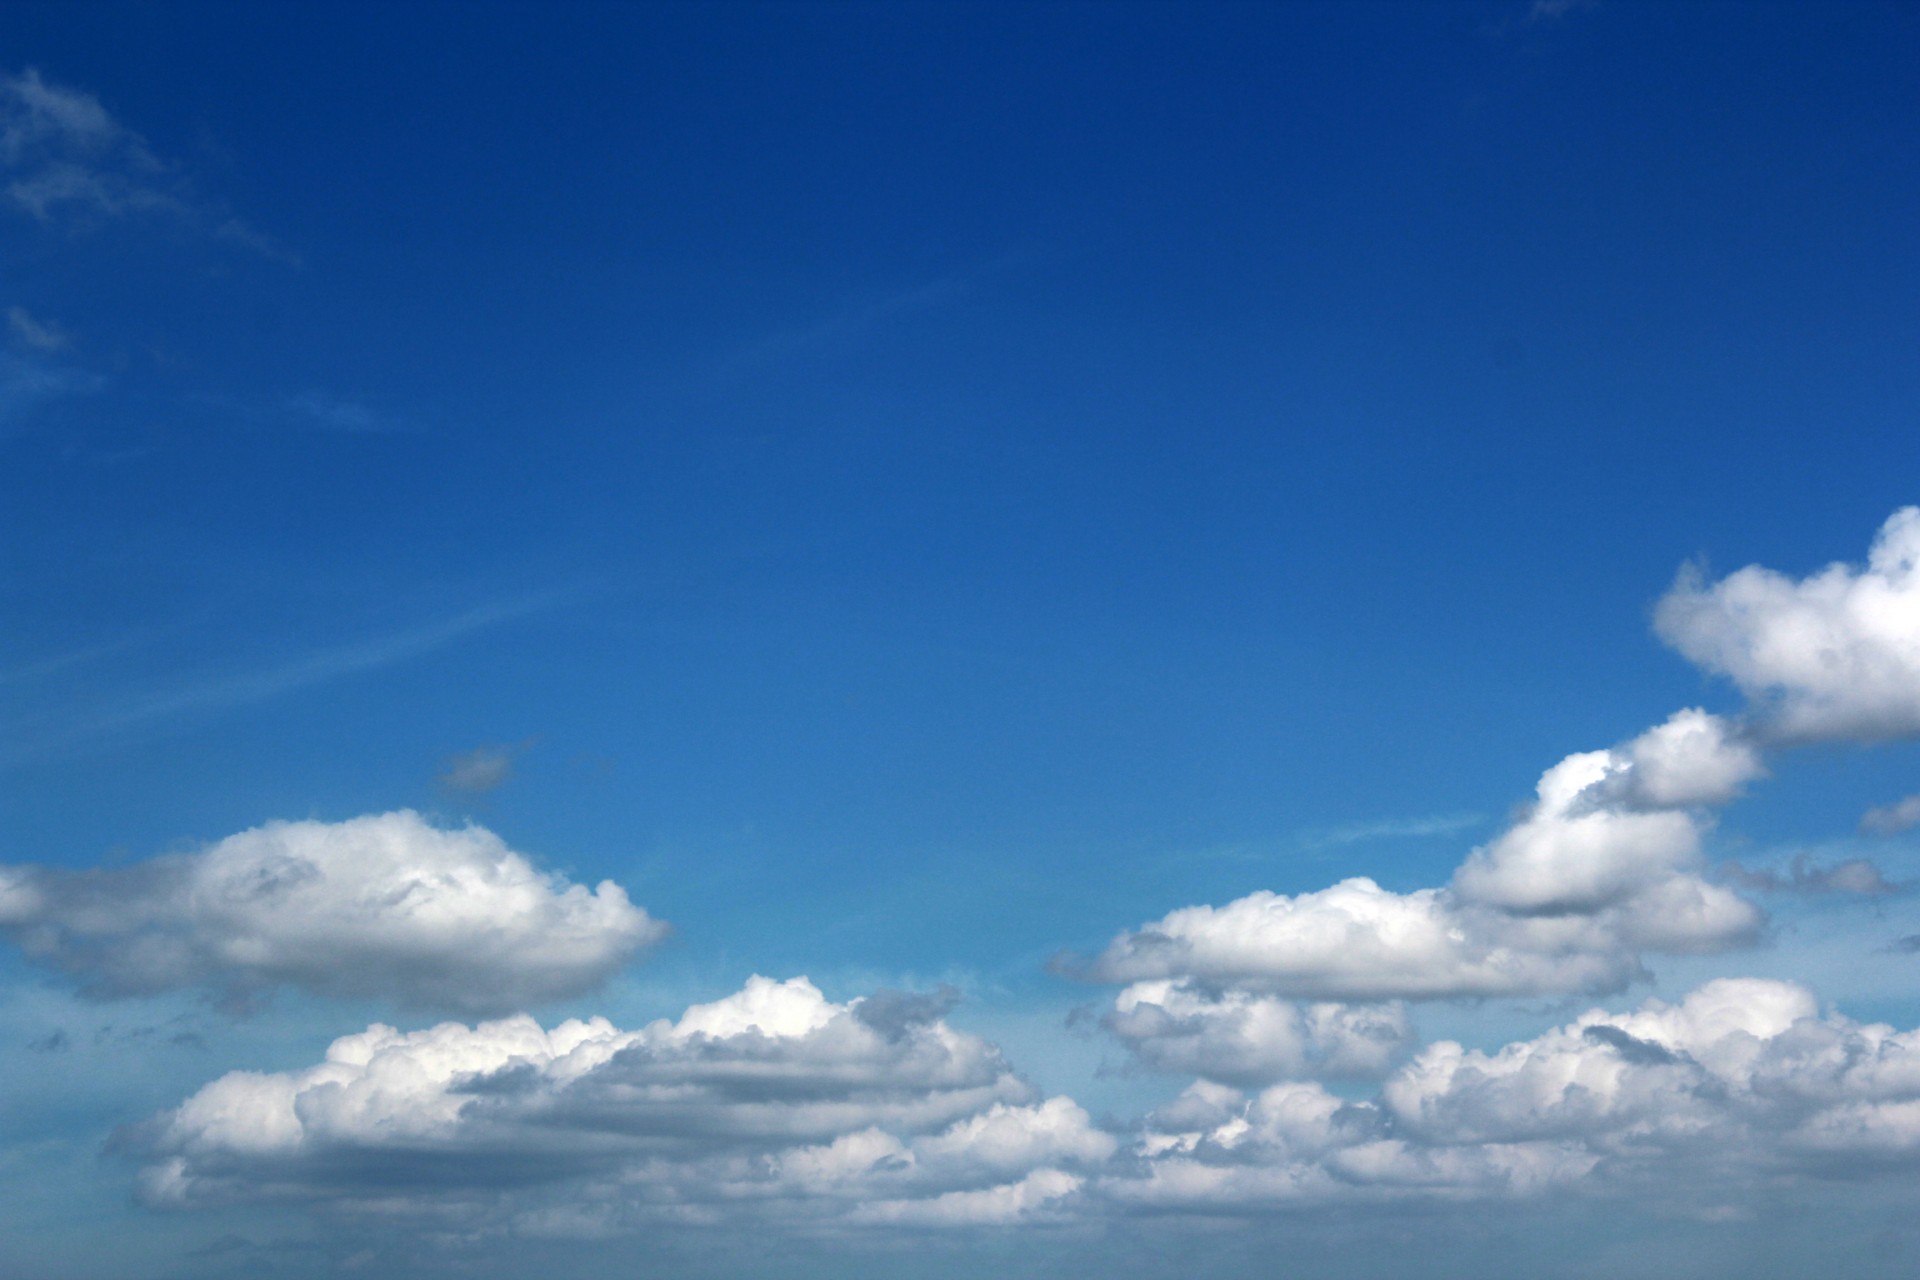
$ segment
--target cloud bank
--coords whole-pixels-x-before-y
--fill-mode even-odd
[[[797,1225],[959,1225],[1018,1221],[1048,1213],[1119,1145],[1068,1099],[1041,1100],[989,1043],[945,1025],[937,1002],[885,995],[833,1004],[803,977],[781,982],[755,976],[735,995],[629,1032],[598,1018],[545,1029],[528,1016],[403,1034],[382,1025],[334,1042],[322,1064],[302,1072],[228,1074],[126,1139],[147,1161],[139,1182],[144,1199],[160,1207],[249,1200],[323,1200],[367,1208],[449,1211],[519,1193],[511,1212],[532,1211],[554,1187],[595,1207],[605,1227],[747,1218]]]
[[[1595,1010],[1547,1034],[1485,1053],[1449,1041],[1431,1045],[1387,1080],[1375,1100],[1349,1103],[1311,1082],[1285,1082],[1253,1094],[1199,1082],[1153,1118],[1097,1190],[1122,1205],[1162,1210],[1259,1212],[1322,1203],[1527,1196],[1569,1186],[1672,1200],[1735,1196],[1760,1181],[1912,1171],[1920,1161],[1920,1034],[1821,1013],[1812,993],[1795,983],[1727,978],[1708,983],[1671,1006],[1655,999],[1624,1015]]]
[[[529,1017],[403,1033],[382,1025],[335,1041],[320,1065],[292,1072],[227,1074],[120,1140],[143,1164],[138,1183],[146,1203],[171,1209],[264,1200],[533,1228],[560,1203],[591,1216],[596,1231],[753,1224],[799,1231],[1032,1224],[1151,1214],[1262,1214],[1316,1206],[1518,1198],[1571,1187],[1620,1196],[1733,1198],[1759,1184],[1920,1169],[1920,1034],[1822,1012],[1812,992],[1794,983],[1749,979],[1711,981],[1672,1005],[1654,999],[1627,1013],[1593,1010],[1550,1032],[1487,1052],[1436,1042],[1389,1075],[1373,1099],[1345,1100],[1312,1081],[1292,1080],[1249,1092],[1202,1079],[1132,1131],[1098,1127],[1070,1097],[1041,1098],[989,1043],[946,1025],[937,1003],[875,996],[834,1004],[807,981],[752,978],[739,993],[630,1032],[597,1018],[545,1029]],[[1345,1028],[1325,1038],[1382,1040],[1367,1028]]]
[[[815,1233],[1105,1222],[1135,1215],[1257,1215],[1321,1206],[1519,1199],[1570,1189],[1717,1212],[1747,1192],[1837,1177],[1909,1179],[1920,1170],[1920,1032],[1851,1020],[1793,982],[1727,977],[1623,1013],[1596,1008],[1546,1033],[1490,1050],[1415,1040],[1407,1006],[1421,1000],[1614,993],[1647,975],[1647,957],[1720,952],[1754,942],[1765,917],[1707,866],[1713,814],[1766,772],[1760,746],[1846,734],[1880,739],[1900,727],[1901,638],[1878,633],[1887,608],[1827,604],[1894,593],[1920,512],[1889,520],[1865,572],[1836,566],[1800,584],[1750,569],[1712,586],[1682,580],[1680,615],[1747,638],[1728,651],[1773,654],[1778,609],[1721,608],[1744,573],[1770,602],[1824,602],[1812,676],[1745,681],[1755,706],[1737,718],[1689,708],[1616,747],[1570,755],[1541,775],[1532,803],[1435,887],[1399,893],[1359,876],[1316,891],[1189,907],[1119,935],[1076,973],[1121,987],[1102,1023],[1144,1068],[1195,1077],[1180,1096],[1136,1125],[1095,1121],[1071,1097],[1043,1095],[992,1044],[946,1023],[953,996],[883,992],[835,1004],[805,979],[751,978],[740,992],[628,1032],[599,1017],[546,1027],[527,1015],[405,1032],[381,1024],[334,1042],[322,1063],[296,1072],[231,1072],[121,1137],[147,1204],[180,1209],[258,1200],[449,1223],[470,1231],[627,1231],[752,1225]],[[339,823],[273,823],[193,854],[106,873],[0,868],[0,924],[32,954],[83,976],[101,995],[193,985],[244,991],[280,984],[490,1012],[586,989],[661,930],[611,882],[591,891],[541,872],[482,828],[442,831],[404,812]],[[1864,859],[1823,867],[1800,859],[1783,874],[1725,865],[1718,874],[1752,890],[1877,896],[1894,888]],[[1326,1088],[1336,1078],[1380,1082],[1368,1099]],[[1878,693],[1858,693],[1832,672],[1853,673]]]
[[[339,822],[275,822],[231,836],[198,853],[160,858],[122,869],[75,872],[33,865],[0,866],[0,928],[30,956],[80,977],[89,993],[110,998],[199,986],[236,999],[283,985],[332,996],[389,998],[405,1006],[484,1014],[510,1011],[589,991],[666,931],[610,880],[590,889],[539,869],[485,828],[437,829],[409,810]]]

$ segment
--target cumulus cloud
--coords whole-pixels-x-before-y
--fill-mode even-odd
[[[807,980],[754,977],[736,994],[631,1032],[596,1017],[545,1029],[528,1016],[406,1033],[378,1025],[334,1042],[321,1064],[302,1071],[228,1074],[122,1139],[144,1162],[140,1192],[153,1205],[181,1207],[247,1200],[323,1201],[371,1208],[444,1212],[514,1191],[519,1212],[535,1212],[549,1192],[601,1207],[622,1225],[758,1218],[807,1225],[959,1225],[1027,1220],[1054,1210],[1118,1145],[1068,1098],[1040,1099],[991,1044],[947,1026],[937,1003],[894,1002],[883,1017],[861,1017],[866,999],[834,1004]]]
[[[1102,1023],[1150,1069],[1242,1084],[1306,1077],[1378,1077],[1413,1044],[1413,1032],[1403,1004],[1349,1005],[1325,1002],[1305,1005],[1242,991],[1207,991],[1190,980],[1134,983],[1120,993]]]
[[[1097,982],[1199,984],[1225,1009],[1245,996],[1346,1002],[1606,992],[1644,976],[1646,955],[1715,952],[1754,941],[1765,916],[1736,891],[1881,894],[1894,889],[1872,863],[1859,858],[1824,867],[1799,859],[1784,873],[1727,865],[1717,883],[1708,877],[1703,847],[1716,810],[1765,773],[1761,745],[1841,738],[1866,740],[1920,734],[1920,508],[1908,507],[1885,521],[1864,568],[1837,564],[1801,581],[1754,566],[1713,584],[1685,571],[1656,609],[1657,632],[1700,666],[1732,676],[1752,702],[1738,720],[1689,707],[1619,747],[1570,755],[1541,776],[1534,802],[1496,838],[1472,851],[1444,887],[1395,893],[1362,876],[1297,896],[1260,891],[1222,906],[1192,906],[1119,935],[1090,963],[1065,967]],[[1146,1062],[1197,1035],[1174,1018],[1142,1021],[1117,1008],[1112,1026],[1167,1027],[1166,1035],[1123,1037]],[[1896,831],[1920,817],[1920,805],[1902,804],[1868,814],[1866,830]]]
[[[501,1012],[589,991],[665,931],[610,880],[591,889],[539,868],[483,827],[440,830],[409,810],[339,822],[275,822],[231,836],[197,853],[159,858],[123,869],[72,871],[32,865],[0,866],[0,929],[30,956],[80,977],[91,994],[120,997],[197,986],[239,998],[283,984],[326,995],[390,998],[404,1005],[483,1013]]]
[[[1319,891],[1290,896],[1262,891],[1220,907],[1190,906],[1115,939],[1083,972],[1095,980],[1118,982],[1189,979],[1213,986],[1309,1000],[1366,1001],[1609,991],[1643,975],[1642,952],[1711,952],[1751,941],[1763,921],[1756,907],[1704,877],[1701,846],[1706,820],[1697,807],[1725,802],[1761,771],[1758,759],[1725,722],[1700,710],[1686,710],[1619,748],[1572,755],[1542,775],[1535,804],[1494,841],[1472,852],[1448,886],[1399,894],[1359,876]]]
[[[1762,724],[1773,737],[1791,742],[1843,739],[1872,740],[1905,737],[1920,733],[1920,507],[1906,507],[1887,519],[1873,542],[1865,569],[1838,563],[1800,581],[1760,566],[1748,566],[1715,583],[1706,583],[1697,571],[1684,571],[1656,608],[1655,627],[1665,640],[1698,665],[1731,678],[1754,702]]]
[[[1570,1186],[1669,1199],[1709,1185],[1717,1197],[1757,1183],[1920,1170],[1920,1034],[1829,1013],[1799,984],[1757,979],[1713,980],[1673,1004],[1653,999],[1626,1013],[1594,1009],[1544,1034],[1488,1051],[1435,1042],[1389,1073],[1373,1098],[1342,1098],[1315,1081],[1287,1080],[1250,1090],[1203,1078],[1125,1134],[1098,1125],[1069,1097],[1041,1097],[991,1045],[944,1022],[945,998],[894,1001],[881,1017],[862,1016],[874,996],[835,1004],[805,979],[753,978],[737,994],[627,1032],[598,1017],[545,1028],[528,1016],[403,1033],[380,1024],[334,1042],[319,1065],[289,1072],[231,1072],[118,1140],[140,1162],[139,1193],[153,1207],[187,1208],[267,1201],[535,1228],[556,1214],[591,1215],[598,1231],[757,1226],[807,1231],[1029,1224],[1145,1212],[1261,1213],[1315,1205],[1523,1198]],[[1327,1045],[1400,1040],[1397,1010],[1306,1013],[1290,1035]]]
[[[1314,1083],[1288,1082],[1252,1094],[1201,1082],[1150,1121],[1099,1189],[1119,1203],[1194,1210],[1261,1209],[1318,1201],[1437,1196],[1515,1196],[1584,1181],[1684,1195],[1693,1172],[1711,1167],[1716,1188],[1748,1179],[1861,1171],[1863,1161],[1909,1169],[1920,1162],[1920,1034],[1821,1013],[1812,993],[1793,983],[1730,978],[1708,983],[1673,1005],[1653,999],[1629,1014],[1595,1010],[1547,1034],[1487,1053],[1446,1041],[1431,1045],[1389,1078],[1373,1101],[1346,1102]]]

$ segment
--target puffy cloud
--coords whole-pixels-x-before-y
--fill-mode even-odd
[[[1742,784],[1761,773],[1752,749],[1733,740],[1724,721],[1697,710],[1685,710],[1620,748],[1572,755],[1545,773],[1538,784],[1536,805],[1498,839],[1472,854],[1453,879],[1456,887],[1467,900],[1524,912],[1588,912],[1619,904],[1679,874],[1699,869],[1703,822],[1694,807],[1731,801]]]
[[[590,990],[665,932],[611,880],[590,889],[538,868],[483,827],[439,830],[409,810],[339,822],[275,822],[229,837],[200,852],[151,860],[123,869],[74,872],[38,866],[0,867],[0,928],[30,956],[82,977],[92,994],[115,997],[202,985],[236,997],[284,984],[327,995],[391,998],[405,1005],[473,1012],[502,1012]]]
[[[1134,983],[1121,992],[1103,1023],[1149,1068],[1241,1084],[1307,1077],[1366,1077],[1382,1075],[1412,1043],[1413,1034],[1404,1006],[1395,1003],[1377,1005],[1301,1004],[1242,991],[1208,991],[1187,980]]]
[[[1757,909],[1726,888],[1704,880],[1701,843],[1706,821],[1695,806],[1728,800],[1761,770],[1757,758],[1724,721],[1698,710],[1685,710],[1620,748],[1572,755],[1542,775],[1535,804],[1493,842],[1471,853],[1448,887],[1396,893],[1360,876],[1299,896],[1260,891],[1221,907],[1191,906],[1117,938],[1087,967],[1085,977],[1114,982],[1191,979],[1212,986],[1302,999],[1364,1001],[1608,991],[1642,975],[1642,952],[1709,952],[1750,941],[1763,921]]]
[[[1373,1101],[1346,1102],[1313,1083],[1289,1082],[1250,1095],[1203,1081],[1153,1117],[1098,1189],[1116,1203],[1195,1211],[1258,1210],[1326,1200],[1524,1195],[1579,1181],[1685,1195],[1693,1169],[1713,1168],[1710,1184],[1722,1189],[1745,1178],[1863,1172],[1864,1162],[1909,1168],[1920,1161],[1920,1034],[1821,1013],[1812,994],[1794,983],[1727,978],[1706,984],[1673,1005],[1653,999],[1629,1014],[1595,1010],[1544,1035],[1487,1053],[1446,1041],[1430,1046],[1391,1076]]]
[[[605,1206],[619,1222],[698,1221],[719,1210],[800,1224],[959,1224],[1020,1220],[1051,1209],[1118,1145],[1067,1098],[1039,1100],[989,1043],[946,1026],[934,1004],[894,1004],[885,1017],[862,1018],[867,1000],[831,1003],[804,977],[781,982],[755,976],[739,993],[631,1032],[598,1018],[543,1028],[527,1015],[471,1026],[452,1023],[405,1035],[384,1025],[335,1041],[321,1064],[303,1071],[228,1074],[125,1139],[146,1161],[140,1188],[150,1204],[188,1206],[251,1199],[340,1202],[384,1211],[437,1211],[514,1190],[529,1211],[547,1190]]]
[[[1151,1120],[1128,1154],[1133,1158],[1099,1181],[1101,1197],[1124,1207],[1204,1213],[1259,1212],[1333,1202],[1377,1201],[1419,1197],[1505,1197],[1529,1194],[1586,1177],[1598,1159],[1573,1143],[1430,1145],[1395,1136],[1390,1113],[1379,1102],[1347,1102],[1312,1082],[1286,1082],[1248,1096],[1216,1086],[1198,1086]]]
[[[1137,1212],[1260,1213],[1301,1206],[1517,1198],[1568,1186],[1673,1199],[1703,1185],[1736,1196],[1741,1185],[1920,1168],[1920,1034],[1822,1012],[1810,991],[1791,983],[1746,978],[1711,981],[1673,1004],[1653,999],[1626,1013],[1595,1009],[1539,1036],[1487,1051],[1436,1042],[1390,1073],[1374,1098],[1342,1098],[1315,1081],[1286,1080],[1250,1091],[1200,1079],[1121,1140],[1067,1097],[1040,1098],[991,1044],[946,1025],[935,1000],[863,1018],[871,997],[835,1004],[805,979],[752,978],[739,993],[627,1032],[598,1017],[545,1028],[528,1016],[403,1033],[381,1025],[336,1041],[318,1066],[280,1073],[231,1072],[120,1139],[142,1162],[140,1194],[151,1205],[182,1208],[265,1200],[531,1231],[587,1213],[601,1232],[709,1226],[827,1231],[1039,1223]]]
[[[1882,739],[1920,734],[1920,508],[1907,506],[1890,517],[1877,534],[1864,569],[1838,563],[1800,581],[1755,565],[1708,585],[1696,571],[1684,572],[1655,609],[1655,627],[1665,640],[1698,665],[1731,677],[1759,708],[1768,731],[1781,740]]]
[[[1606,783],[1628,804],[1648,808],[1674,808],[1724,805],[1738,798],[1744,785],[1766,774],[1756,748],[1728,721],[1696,708],[1676,712],[1665,722],[1607,754],[1604,764]]]
[[[1505,995],[1619,987],[1638,973],[1637,962],[1616,936],[1585,921],[1517,918],[1461,905],[1450,891],[1434,889],[1396,894],[1361,876],[1320,891],[1291,896],[1259,891],[1220,907],[1198,906],[1180,909],[1141,929],[1119,935],[1085,972],[1098,981],[1131,982],[1181,978],[1296,998],[1354,1001]]]

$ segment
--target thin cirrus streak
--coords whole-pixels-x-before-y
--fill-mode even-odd
[[[123,699],[111,711],[75,720],[42,715],[37,722],[16,722],[6,734],[15,747],[0,757],[0,767],[12,767],[83,746],[146,725],[261,703],[297,690],[414,659],[471,634],[584,599],[596,588],[582,584],[517,596],[474,608],[437,622],[310,654],[290,663],[251,672],[224,676]],[[85,657],[111,651],[111,646],[102,646]]]

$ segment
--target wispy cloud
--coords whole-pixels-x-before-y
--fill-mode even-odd
[[[410,426],[387,414],[374,410],[362,402],[334,397],[314,390],[287,397],[282,403],[284,411],[302,424],[325,430],[356,434],[383,434],[410,430]]]
[[[572,602],[586,593],[578,586],[554,589],[491,603],[430,624],[314,653],[283,665],[206,680],[123,699],[112,712],[55,726],[36,737],[15,724],[7,735],[14,747],[0,758],[0,767],[12,767],[54,751],[158,722],[200,716],[264,702],[307,687],[371,671],[420,656],[479,631]]]
[[[14,305],[7,308],[8,331],[15,341],[36,351],[51,352],[63,350],[71,345],[71,336],[58,324],[36,318],[23,307]]]
[[[47,404],[73,396],[93,394],[105,387],[105,379],[98,374],[51,361],[39,355],[20,355],[0,351],[0,432],[19,423]]]
[[[482,795],[496,790],[512,776],[516,759],[533,745],[532,739],[516,744],[494,744],[480,746],[471,751],[452,757],[438,779],[441,786],[449,790]]]
[[[1378,840],[1426,837],[1451,834],[1468,829],[1482,822],[1482,816],[1473,812],[1423,817],[1395,818],[1355,822],[1308,832],[1299,837],[1299,844],[1308,849],[1324,849]]]
[[[1746,889],[1769,893],[1787,893],[1808,896],[1835,894],[1878,896],[1899,892],[1900,886],[1887,880],[1874,862],[1864,858],[1851,858],[1823,866],[1804,853],[1795,856],[1784,871],[1764,868],[1749,868],[1732,859],[1720,867],[1723,878]]]
[[[956,274],[903,290],[859,300],[812,323],[777,332],[747,346],[736,358],[747,361],[776,358],[837,347],[888,321],[932,310],[965,294],[971,286],[971,275]]]
[[[1859,827],[1863,833],[1878,835],[1894,835],[1911,829],[1920,824],[1920,795],[1910,795],[1895,803],[1870,809],[1862,817]]]
[[[106,641],[83,645],[0,669],[0,686],[43,680],[75,667],[81,667],[117,653],[149,643],[175,628],[153,628],[127,633]]]
[[[1577,11],[1593,9],[1598,7],[1599,0],[1534,0],[1528,12],[1528,20],[1534,22],[1557,20]]]
[[[0,78],[0,173],[4,173],[4,201],[41,224],[99,222],[139,216],[162,216],[199,228],[207,235],[283,261],[295,262],[294,255],[214,201],[201,194],[177,165],[159,156],[140,134],[118,122],[94,94],[47,81],[36,67]]]
[[[853,297],[812,321],[774,332],[744,346],[733,354],[732,361],[748,362],[835,350],[862,337],[882,326],[941,309],[964,299],[986,281],[1035,260],[1032,253],[1013,250],[914,285]]]

